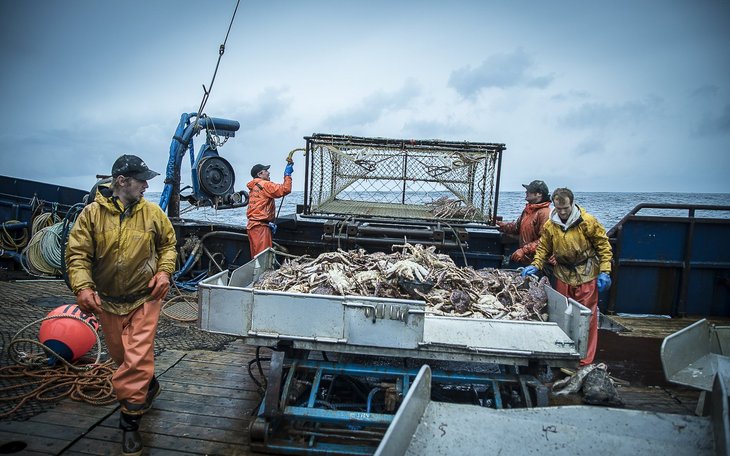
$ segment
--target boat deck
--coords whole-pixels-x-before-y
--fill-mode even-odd
[[[162,316],[156,348],[156,369],[163,390],[142,422],[141,429],[146,447],[144,455],[196,454],[257,455],[249,447],[248,425],[261,397],[258,387],[248,374],[248,362],[255,357],[255,349],[232,337],[221,337],[198,331],[193,323],[170,322]],[[29,417],[21,414],[0,419],[0,454],[47,455],[95,455],[118,454],[122,434],[118,427],[118,405],[97,406],[65,399]],[[19,328],[46,314],[52,305],[73,302],[73,297],[62,281],[0,282],[0,333],[5,353],[9,340]],[[668,413],[693,414],[699,395],[697,391],[649,382],[637,382],[627,371],[628,384],[618,389],[628,408]],[[617,355],[611,339],[602,332],[597,361],[607,362],[612,373],[623,379],[614,368],[626,361],[619,356],[636,357],[635,345],[624,340],[617,348],[628,346],[629,354]],[[560,404],[582,403],[579,395],[560,398]],[[8,357],[2,357],[3,363],[8,364]],[[4,397],[0,391],[0,407]]]
[[[255,385],[248,379],[246,362],[254,356],[254,350],[235,340],[224,351],[216,352],[199,350],[188,352],[174,350],[166,351],[157,357],[157,374],[163,390],[155,401],[153,409],[144,417],[140,428],[146,447],[145,454],[160,455],[174,454],[183,455],[223,454],[228,455],[256,455],[249,449],[248,426],[252,412],[257,407],[260,397]],[[27,445],[17,454],[30,455],[62,454],[67,455],[99,455],[118,454],[122,434],[118,427],[118,405],[94,406],[64,398],[58,405],[25,421],[0,421],[0,453],[7,453],[1,449]]]

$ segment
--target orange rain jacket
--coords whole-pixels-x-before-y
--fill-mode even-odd
[[[503,224],[500,229],[502,232],[510,234],[519,234],[519,244],[525,253],[530,263],[533,260],[544,225],[550,219],[550,201],[534,204],[527,204],[520,217],[514,222]]]
[[[247,187],[249,191],[249,201],[247,209],[247,229],[260,225],[266,225],[275,219],[275,208],[274,199],[282,197],[291,193],[292,185],[292,180],[291,176],[285,176],[283,184],[277,184],[273,182],[259,178],[255,178],[248,183]]]

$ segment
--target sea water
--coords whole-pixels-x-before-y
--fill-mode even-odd
[[[607,230],[612,228],[640,204],[649,204],[660,205],[671,204],[725,206],[730,206],[730,193],[643,193],[621,192],[584,192],[575,194],[575,202],[599,220]],[[211,208],[191,208],[184,201],[181,205],[181,217],[204,222],[240,225],[246,225],[246,208],[219,210]],[[497,215],[507,222],[518,218],[526,204],[524,192],[499,192]],[[297,204],[303,204],[304,192],[296,191],[284,197],[276,200],[277,211],[279,216],[295,213]],[[688,216],[688,210],[652,209],[644,208],[639,211],[639,215]],[[695,217],[713,217],[730,218],[730,211],[708,210],[697,210]],[[160,193],[150,192],[144,196],[150,201],[159,203]]]

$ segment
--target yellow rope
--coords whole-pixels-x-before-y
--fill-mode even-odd
[[[29,236],[27,228],[23,229],[20,235],[13,235],[7,230],[6,225],[9,224],[22,223],[17,220],[8,220],[2,224],[2,232],[0,232],[0,249],[7,250],[18,250],[24,247],[28,243]]]

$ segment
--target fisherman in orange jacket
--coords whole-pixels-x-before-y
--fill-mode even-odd
[[[247,230],[250,246],[251,259],[259,253],[272,246],[272,234],[276,232],[275,215],[276,217],[274,199],[282,197],[291,193],[292,185],[293,162],[291,160],[285,168],[283,184],[277,184],[270,181],[269,165],[255,164],[250,171],[253,178],[247,185],[249,192],[249,201],[247,209]]]
[[[544,225],[550,219],[550,193],[546,184],[540,180],[535,180],[528,184],[522,184],[526,191],[525,199],[527,203],[520,217],[515,222],[497,222],[498,230],[507,234],[519,234],[519,247],[511,256],[511,261],[526,265],[532,263]]]

